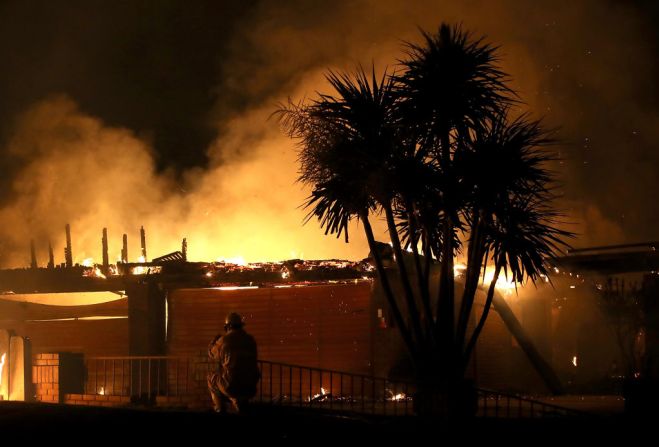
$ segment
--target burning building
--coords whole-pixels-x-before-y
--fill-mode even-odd
[[[103,231],[103,264],[63,265],[39,268],[32,263],[31,268],[0,271],[0,327],[29,338],[32,352],[36,357],[56,353],[70,353],[111,363],[132,357],[200,358],[204,356],[207,343],[220,331],[227,312],[238,311],[244,316],[248,329],[257,339],[260,359],[291,365],[403,380],[411,376],[405,352],[369,260],[355,262],[339,260],[304,261],[299,259],[270,263],[187,262],[186,240],[179,251],[147,261],[145,236],[142,232],[140,262],[109,264],[106,257],[107,234]],[[501,294],[479,342],[469,372],[480,386],[514,391],[553,390],[551,380],[534,372],[532,366],[542,373],[542,350],[535,349]],[[67,236],[66,258],[71,258],[70,234]],[[513,286],[502,284],[501,293]],[[105,384],[101,394],[110,392]],[[51,360],[37,358],[46,364]],[[391,280],[396,283],[394,271]]]

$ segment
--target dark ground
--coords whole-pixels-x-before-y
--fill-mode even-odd
[[[336,415],[317,411],[275,407],[253,407],[249,415],[222,415],[206,412],[89,407],[14,402],[0,402],[0,434],[23,441],[40,440],[58,441],[65,445],[104,443],[110,441],[123,440],[129,445],[138,440],[153,441],[169,441],[167,445],[188,445],[192,442],[212,443],[218,445],[237,440],[243,445],[250,445],[254,441],[273,441],[323,445],[349,442],[358,440],[373,445],[403,444],[410,441],[460,439],[459,444],[496,440],[506,446],[541,441],[552,441],[572,445],[574,441],[637,441],[656,438],[658,418],[640,418],[612,417],[607,418],[511,420],[478,419],[465,422],[444,423],[414,418],[368,418],[346,415]]]

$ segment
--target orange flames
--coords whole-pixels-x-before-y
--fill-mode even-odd
[[[6,355],[6,353],[3,353],[0,359],[0,385],[2,385],[3,371],[5,363]]]
[[[496,283],[496,289],[501,293],[508,295],[512,294],[514,290],[522,287],[522,283],[517,283],[507,278],[503,275],[500,275]],[[494,277],[495,268],[488,266],[482,279],[482,284],[489,285]],[[467,267],[464,263],[454,263],[454,274],[456,277],[464,275]]]

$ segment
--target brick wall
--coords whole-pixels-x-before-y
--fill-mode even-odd
[[[126,396],[101,395],[89,394],[65,394],[63,397],[63,403],[68,404],[76,405],[99,406],[107,406],[112,407],[126,405],[130,403],[130,397]]]
[[[59,373],[59,354],[50,354],[42,353],[33,356],[32,371],[32,377],[34,394],[36,400],[41,402],[56,403],[60,402]]]

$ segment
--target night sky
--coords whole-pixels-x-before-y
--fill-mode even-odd
[[[419,41],[418,28],[434,31],[441,21],[457,22],[501,47],[502,65],[513,77],[514,86],[534,116],[543,116],[550,127],[559,127],[563,197],[561,204],[580,236],[573,245],[580,246],[659,239],[659,173],[659,97],[658,80],[659,3],[648,0],[627,2],[609,1],[345,1],[31,1],[0,1],[0,220],[0,267],[25,264],[29,239],[34,237],[44,254],[47,239],[61,245],[63,223],[72,222],[80,256],[96,256],[100,228],[108,225],[117,247],[120,232],[136,231],[142,223],[150,229],[156,253],[176,249],[181,237],[190,237],[192,258],[215,256],[280,259],[295,256],[364,258],[366,243],[357,239],[349,248],[335,240],[328,241],[314,224],[298,229],[305,212],[296,208],[306,194],[295,182],[294,144],[283,137],[269,115],[286,97],[309,97],[326,87],[321,76],[326,68],[351,69],[357,64],[395,67],[402,41]],[[66,181],[74,172],[79,181]]]

